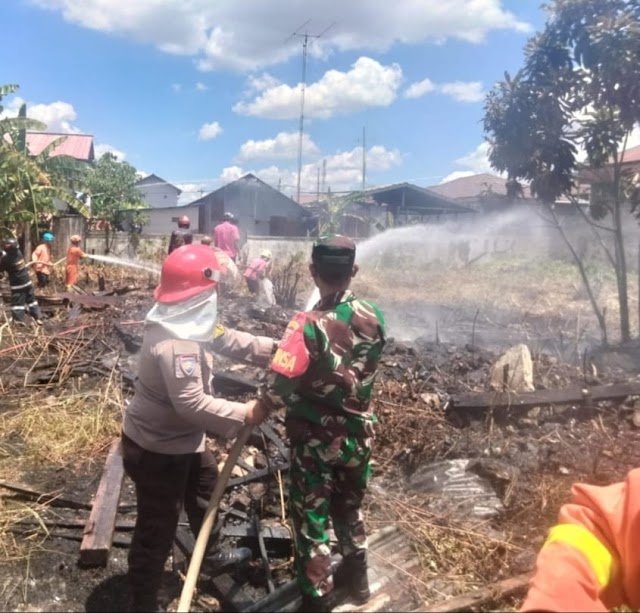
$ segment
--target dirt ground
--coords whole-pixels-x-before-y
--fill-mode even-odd
[[[375,476],[366,505],[369,530],[398,525],[413,545],[419,568],[406,577],[416,609],[529,570],[549,528],[574,482],[607,483],[619,479],[640,461],[640,432],[633,424],[636,398],[590,406],[560,406],[498,412],[460,413],[447,407],[451,394],[487,389],[489,370],[500,351],[519,341],[529,343],[534,359],[535,389],[550,389],[639,380],[634,348],[621,355],[597,350],[598,335],[574,273],[562,265],[529,267],[507,261],[480,263],[471,270],[432,269],[422,282],[397,274],[393,285],[382,275],[362,276],[354,289],[379,301],[386,314],[391,338],[384,355],[374,403],[379,420],[375,454]],[[49,304],[44,329],[18,329],[8,324],[0,324],[0,480],[88,504],[95,493],[109,444],[118,435],[122,412],[131,390],[126,377],[135,370],[135,348],[142,334],[141,321],[152,302],[149,278],[107,271],[107,290],[118,290],[106,306],[97,308]],[[82,529],[51,525],[86,518],[89,512],[45,505],[0,487],[0,609],[28,611],[125,611],[127,604],[126,573],[127,530],[117,531],[107,569],[84,569],[77,566]],[[438,463],[469,460],[469,472],[480,476],[497,501],[495,514],[482,516],[464,511],[464,506],[420,485],[422,475]],[[278,338],[293,310],[257,311],[241,286],[219,301],[223,324]],[[220,359],[217,368],[254,381],[264,376],[258,369]],[[131,522],[136,518],[131,484],[125,481],[118,522]],[[165,586],[165,605],[180,593],[181,576],[168,565]],[[195,608],[218,610],[205,584]],[[495,610],[518,606],[518,599],[492,604]],[[264,589],[259,572],[254,582],[256,589]],[[608,301],[608,285],[602,282],[602,297]],[[282,573],[281,581],[291,577],[290,569]],[[614,314],[610,311],[611,330],[615,330]]]

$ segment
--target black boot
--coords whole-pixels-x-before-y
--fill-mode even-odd
[[[252,556],[252,550],[246,547],[241,547],[228,551],[222,551],[207,555],[204,559],[202,564],[202,568],[204,572],[213,576],[229,570],[233,567],[237,567],[251,560]]]
[[[336,605],[334,593],[330,592],[320,597],[314,597],[303,594],[301,607],[297,610],[301,613],[330,613]]]
[[[354,603],[361,605],[367,602],[370,597],[370,592],[367,573],[367,550],[360,550],[355,553],[344,557],[341,563],[336,570],[334,577],[334,586],[346,589]]]

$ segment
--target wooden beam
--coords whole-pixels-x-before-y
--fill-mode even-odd
[[[590,403],[608,400],[620,400],[629,396],[640,395],[640,383],[623,383],[618,384],[579,388],[543,390],[519,393],[495,392],[483,392],[452,395],[450,399],[450,407],[459,410],[487,409],[492,408],[522,408],[526,409],[538,406]]]
[[[104,471],[95,497],[92,510],[86,525],[80,551],[80,566],[106,566],[111,546],[124,474],[124,469],[120,445],[120,439],[116,439],[112,444],[106,459]]]
[[[454,613],[474,610],[478,610],[479,608],[525,592],[528,586],[533,573],[529,572],[501,581],[492,585],[463,594],[437,605],[427,603],[420,610],[442,613]]]

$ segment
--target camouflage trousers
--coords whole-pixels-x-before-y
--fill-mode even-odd
[[[367,547],[366,535],[361,507],[370,476],[371,439],[361,439],[349,436],[336,438],[330,443],[313,438],[305,442],[292,443],[289,500],[296,545],[296,563],[298,583],[302,593],[311,596],[321,596],[333,590],[333,580],[331,572],[331,554],[328,531],[328,524],[331,517],[341,555],[347,556]]]

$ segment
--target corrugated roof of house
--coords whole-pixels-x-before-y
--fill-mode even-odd
[[[500,195],[506,195],[506,180],[496,175],[485,173],[481,173],[455,179],[438,185],[429,186],[429,189],[449,198],[456,200],[461,199],[471,199],[490,189],[494,193]],[[523,184],[524,198],[532,198],[528,186]]]
[[[166,185],[174,189],[178,194],[182,194],[182,190],[177,187],[173,184],[152,173],[138,180],[135,184],[136,187],[140,187],[162,185]]]
[[[37,156],[56,140],[62,137],[66,138],[63,142],[53,149],[50,155],[53,156],[66,155],[82,161],[90,162],[95,159],[93,140],[93,136],[84,134],[67,134],[43,132],[28,131],[26,137],[27,141],[27,145],[30,155]]]
[[[626,150],[625,155],[624,153],[623,163],[635,163],[640,162],[640,145]]]

